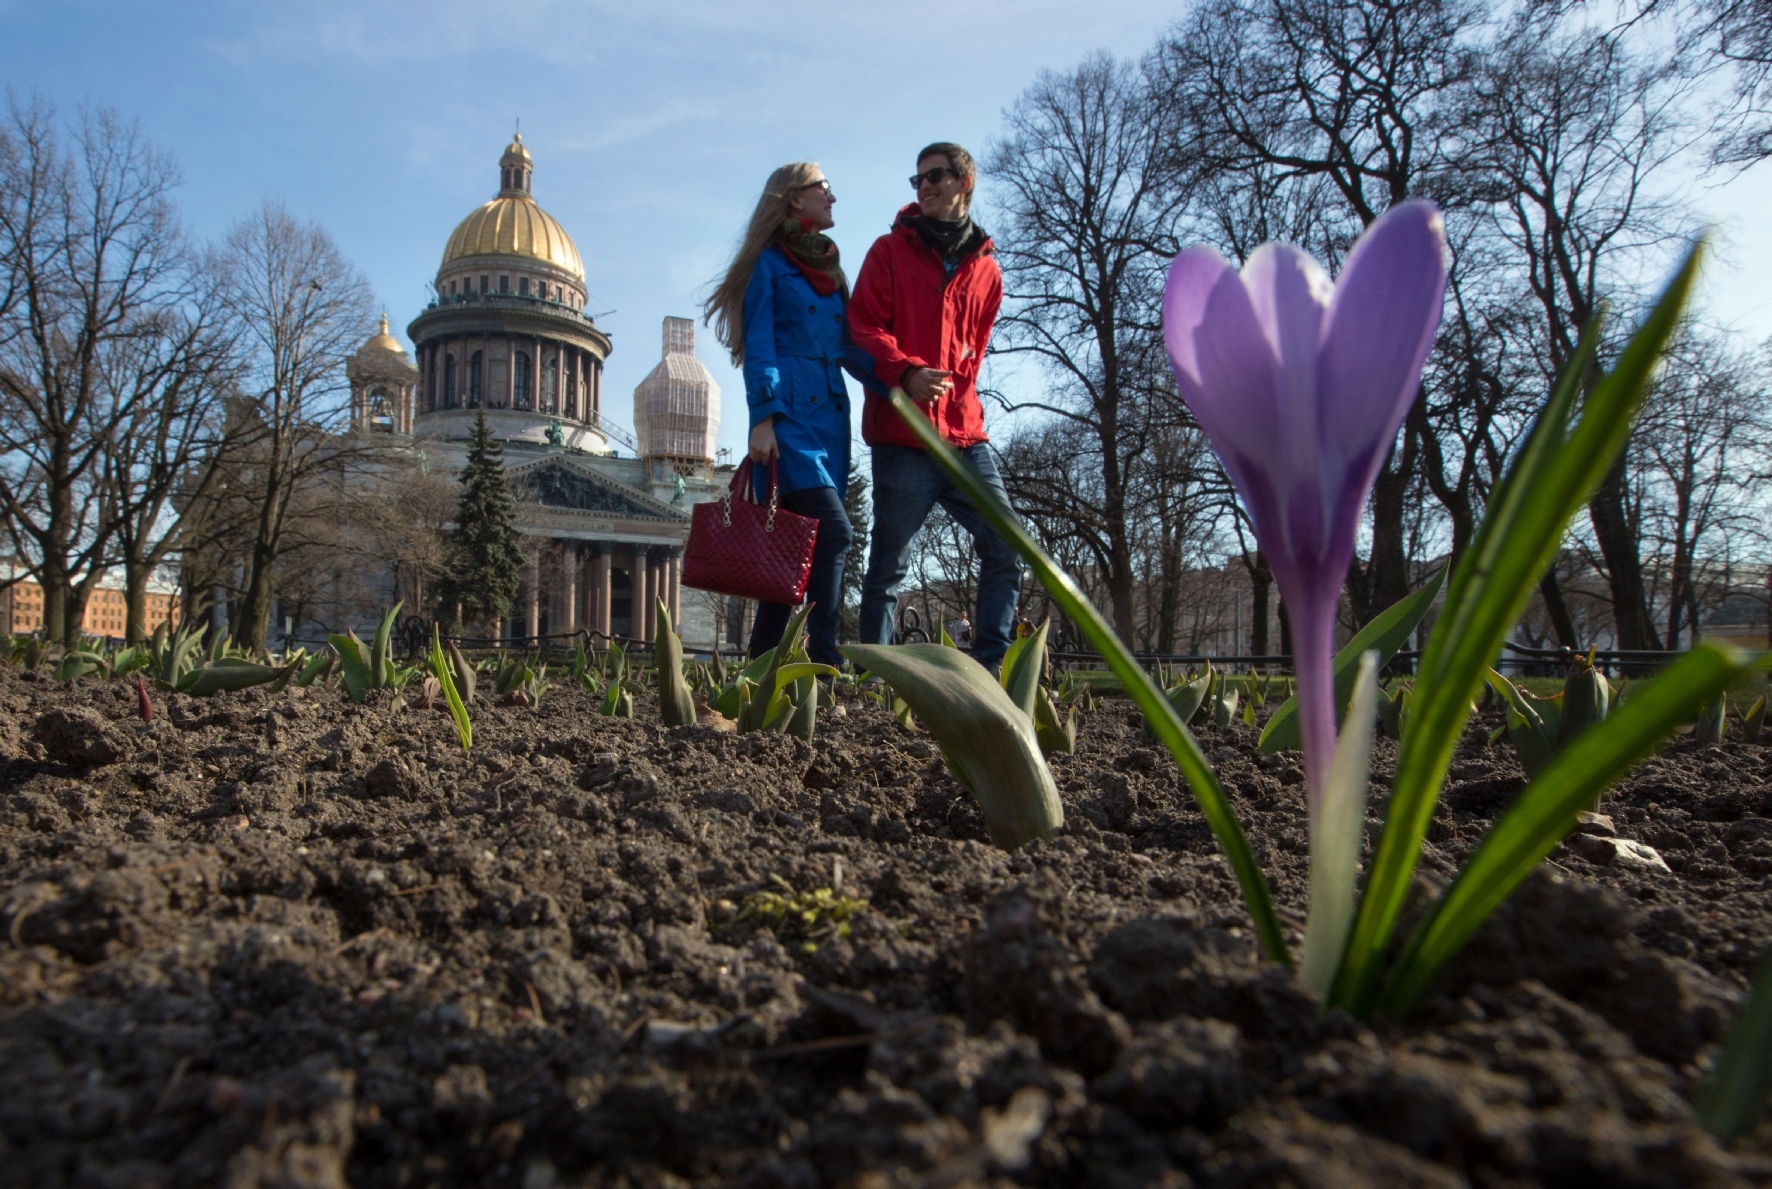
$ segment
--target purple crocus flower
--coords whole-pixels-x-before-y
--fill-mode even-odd
[[[1368,493],[1412,401],[1441,317],[1447,274],[1443,220],[1436,205],[1412,200],[1393,207],[1363,233],[1335,283],[1311,255],[1291,245],[1269,243],[1252,253],[1241,274],[1209,247],[1189,248],[1172,262],[1164,295],[1164,337],[1181,394],[1212,442],[1249,514],[1288,611],[1295,649],[1300,724],[1312,821],[1319,812],[1336,747],[1333,670],[1335,613]]]

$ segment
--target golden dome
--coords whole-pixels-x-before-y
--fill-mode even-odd
[[[402,345],[390,334],[388,320],[385,312],[381,317],[380,330],[365,343],[363,350],[378,349],[397,354],[404,357],[406,353]]]
[[[545,262],[568,272],[583,282],[584,272],[578,250],[561,225],[526,195],[498,197],[488,202],[464,219],[450,237],[442,261],[442,268],[461,258],[489,255],[512,256]]]
[[[501,188],[497,196],[464,219],[450,237],[442,261],[443,270],[456,260],[468,257],[496,255],[540,261],[561,269],[583,282],[584,272],[580,254],[562,226],[535,203],[530,193],[532,157],[517,135],[500,158]]]

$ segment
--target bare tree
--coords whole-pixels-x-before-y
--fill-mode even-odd
[[[1674,64],[1694,80],[1725,76],[1731,82],[1729,97],[1712,105],[1710,158],[1714,164],[1749,167],[1772,156],[1772,0],[1640,0],[1610,35],[1619,38],[1647,30],[1645,41],[1669,40],[1669,36],[1654,27],[1658,16],[1670,24]],[[1579,6],[1579,0],[1548,0],[1553,10],[1561,12]]]
[[[1660,600],[1667,646],[1677,647],[1683,634],[1691,643],[1707,609],[1729,593],[1732,574],[1745,559],[1764,560],[1767,535],[1764,525],[1768,510],[1761,481],[1772,458],[1772,425],[1765,410],[1772,391],[1772,370],[1764,348],[1754,353],[1732,350],[1724,337],[1714,332],[1689,331],[1671,352],[1648,400],[1635,443],[1635,462],[1647,486],[1644,516],[1652,572],[1666,575],[1666,593]]]
[[[1179,151],[1208,169],[1272,189],[1294,184],[1312,187],[1309,199],[1338,198],[1334,207],[1293,200],[1313,216],[1300,222],[1300,243],[1333,262],[1359,232],[1391,206],[1422,191],[1443,165],[1440,153],[1443,113],[1469,69],[1470,41],[1486,14],[1470,0],[1207,0],[1166,38],[1157,53],[1170,101],[1192,134]],[[1369,561],[1349,574],[1360,618],[1365,618],[1405,595],[1410,579],[1406,542],[1407,503],[1425,435],[1431,432],[1425,394],[1410,412],[1399,448],[1388,455],[1372,494],[1372,543]]]
[[[179,310],[160,314],[156,333],[143,333],[109,361],[107,389],[116,408],[103,433],[102,478],[114,532],[111,554],[124,573],[127,639],[146,638],[146,598],[150,580],[185,544],[192,525],[228,456],[223,435],[225,400],[236,377],[236,362],[224,307],[210,269],[197,270],[195,291]]]
[[[1035,357],[1052,383],[1044,399],[1015,402],[1009,408],[1040,410],[1066,424],[1096,481],[1071,494],[1073,516],[1103,578],[1116,629],[1127,639],[1135,636],[1133,539],[1135,468],[1154,431],[1175,421],[1179,404],[1152,386],[1152,368],[1137,361],[1155,339],[1162,268],[1177,251],[1171,232],[1186,193],[1161,165],[1173,139],[1141,70],[1097,54],[1067,74],[1043,73],[1007,113],[1007,132],[988,157],[994,208],[1002,220],[996,236],[1007,294],[998,350]]]
[[[267,200],[258,212],[232,229],[225,242],[226,290],[247,354],[244,386],[251,412],[238,423],[250,462],[240,473],[252,512],[235,637],[245,647],[263,647],[267,634],[279,559],[291,544],[287,537],[298,495],[310,484],[359,464],[372,451],[343,433],[347,417],[345,360],[365,339],[373,311],[370,288],[320,225],[298,221],[276,202]]]
[[[219,359],[212,321],[197,293],[192,261],[179,231],[170,195],[179,178],[173,165],[112,109],[84,109],[65,143],[52,108],[9,96],[5,125],[0,130],[0,518],[25,571],[43,588],[46,636],[69,644],[78,639],[89,594],[104,574],[118,531],[140,512],[139,489],[117,485],[126,466],[116,452],[144,448],[121,435],[156,418],[155,406],[187,409],[196,392],[206,390]]]
[[[1660,72],[1632,60],[1614,38],[1563,30],[1532,14],[1516,23],[1485,59],[1485,69],[1473,82],[1464,126],[1471,130],[1470,163],[1491,176],[1498,191],[1490,208],[1495,230],[1515,253],[1539,315],[1529,339],[1546,392],[1572,359],[1579,340],[1609,297],[1622,300],[1627,290],[1621,283],[1675,235],[1677,214],[1656,200],[1648,181],[1678,150],[1671,137],[1675,100]],[[1630,649],[1662,647],[1650,615],[1639,550],[1640,523],[1632,511],[1626,457],[1622,457],[1589,503],[1591,529],[1611,587],[1618,646]]]

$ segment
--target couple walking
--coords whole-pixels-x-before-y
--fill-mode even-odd
[[[890,643],[899,585],[906,576],[911,541],[937,503],[971,533],[981,562],[972,654],[995,670],[1012,640],[1022,570],[1020,560],[925,452],[884,395],[899,386],[918,402],[942,435],[1000,496],[1004,491],[988,449],[976,381],[1001,301],[1002,282],[989,237],[969,217],[977,171],[971,155],[958,145],[941,141],[920,152],[911,182],[918,200],[900,210],[890,231],[873,243],[851,293],[829,230],[836,196],[817,164],[788,164],[771,173],[736,257],[706,304],[706,317],[744,375],[750,423],[749,457],[760,465],[778,459],[781,506],[820,522],[808,588],[808,654],[817,662],[836,665],[842,572],[853,531],[843,507],[850,462],[849,404],[842,373],[849,370],[864,386],[863,435],[872,452],[874,521],[859,618],[862,643]],[[753,656],[777,642],[792,608],[764,602],[758,610],[749,648]]]

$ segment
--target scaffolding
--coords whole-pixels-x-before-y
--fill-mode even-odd
[[[667,317],[663,320],[662,359],[634,391],[635,426],[642,458],[666,460],[683,472],[706,469],[714,460],[719,420],[720,389],[705,366],[694,357],[695,327],[692,319]]]

